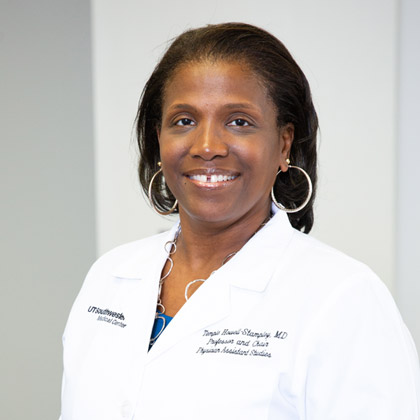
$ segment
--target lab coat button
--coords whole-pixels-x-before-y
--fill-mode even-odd
[[[128,401],[124,401],[122,405],[121,406],[121,412],[122,418],[126,419],[130,417],[132,409],[131,403]]]

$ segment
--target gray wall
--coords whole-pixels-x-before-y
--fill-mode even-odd
[[[420,134],[419,130],[420,106],[420,83],[419,79],[420,71],[420,0],[401,0],[400,7],[399,86],[398,140],[396,150],[396,157],[398,161],[397,196],[397,270],[396,297],[404,319],[416,341],[418,352],[420,348],[420,221]]]
[[[0,175],[1,195],[0,228],[1,241],[0,290],[0,418],[11,420],[20,419],[43,420],[59,418],[62,365],[61,335],[72,303],[87,270],[95,256],[95,242],[91,73],[90,1],[36,0],[2,0],[0,4]]]

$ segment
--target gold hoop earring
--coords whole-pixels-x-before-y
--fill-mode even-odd
[[[176,199],[174,204],[169,211],[162,211],[157,208],[155,204],[153,199],[152,188],[153,183],[156,177],[162,172],[162,168],[161,167],[162,163],[158,161],[158,165],[160,168],[153,176],[150,181],[148,188],[148,198],[151,206],[158,214],[163,215],[168,215],[174,212],[178,204],[178,202]]]
[[[286,212],[287,213],[294,213],[298,212],[304,208],[307,205],[311,198],[313,190],[312,182],[307,172],[303,169],[297,166],[289,165],[288,166],[289,170],[291,168],[296,169],[303,173],[305,176],[307,180],[308,184],[308,194],[306,198],[303,203],[299,206],[295,208],[287,208],[280,203],[276,201],[276,199],[274,193],[274,186],[272,187],[271,192],[271,197],[274,204],[281,210]],[[282,172],[283,171],[279,170],[276,175],[276,178],[278,174]],[[290,162],[288,159],[287,161],[288,165]]]

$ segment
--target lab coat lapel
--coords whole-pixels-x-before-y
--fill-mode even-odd
[[[147,248],[141,246],[142,253],[136,252],[114,269],[113,275],[116,280],[125,285],[120,288],[121,298],[126,306],[131,309],[132,333],[132,345],[141,352],[147,353],[149,345],[151,333],[155,317],[159,283],[162,268],[167,258],[167,254],[164,248],[165,243],[173,239],[178,225],[176,224],[170,231],[154,237],[152,242],[149,242]]]
[[[197,290],[179,311],[151,349],[148,356],[148,362],[150,362],[190,335],[219,321],[226,317],[230,314],[230,284],[221,276],[215,274]]]
[[[288,261],[284,254],[290,243],[293,236],[296,232],[290,224],[286,213],[280,210],[273,205],[272,210],[274,214],[273,218],[259,231],[245,245],[237,255],[229,261],[230,266],[229,271],[241,274],[231,277],[231,285],[239,288],[257,292],[263,292],[271,279],[274,272],[280,270]]]
[[[294,230],[290,225],[285,213],[278,213],[275,209],[276,216],[262,229],[227,263],[216,271],[194,294],[183,306],[150,350],[147,361],[150,362],[188,336],[213,324],[227,317],[231,312],[232,296],[238,288],[247,290],[256,297],[265,290],[275,270],[285,262],[281,257],[291,240]]]

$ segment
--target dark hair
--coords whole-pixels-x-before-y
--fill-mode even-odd
[[[279,127],[291,122],[294,126],[294,139],[290,154],[291,164],[303,168],[310,176],[314,187],[311,199],[305,208],[298,212],[288,214],[292,226],[307,233],[311,230],[314,221],[313,206],[317,177],[316,173],[317,151],[316,139],[318,126],[317,115],[313,105],[309,85],[305,76],[284,45],[276,38],[264,30],[248,24],[240,23],[223,23],[186,31],[174,40],[154,70],[144,88],[136,119],[136,133],[140,152],[139,177],[142,186],[147,195],[148,186],[153,175],[157,170],[160,157],[157,129],[161,125],[162,107],[165,87],[181,64],[209,60],[240,61],[246,63],[249,67],[266,86],[269,95],[277,109]],[[298,170],[291,169],[285,173],[277,176],[274,188],[275,195],[278,201],[287,208],[295,208],[306,198],[308,187],[306,179]],[[172,207],[175,198],[158,176],[153,185],[156,207],[165,211]]]

